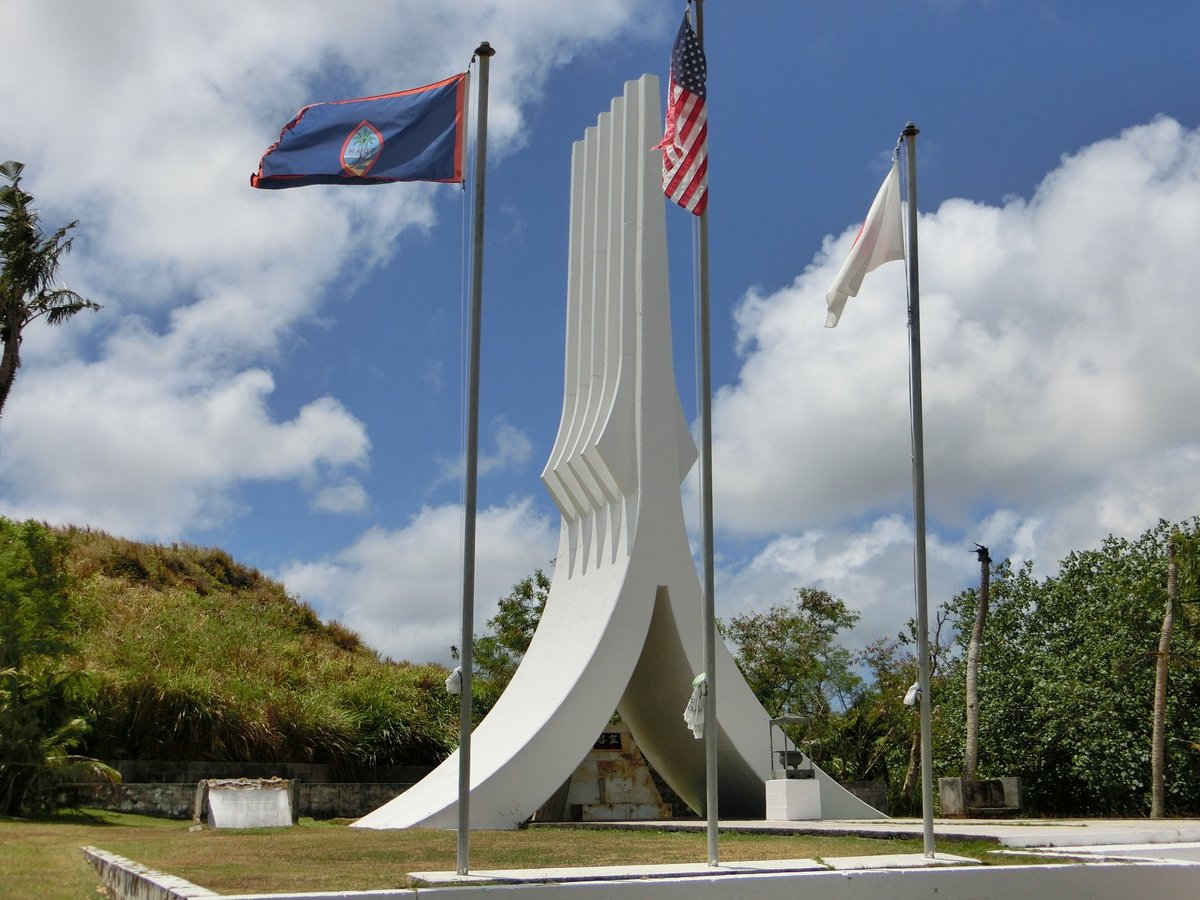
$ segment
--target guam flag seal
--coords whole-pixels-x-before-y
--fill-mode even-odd
[[[316,184],[377,184],[401,181],[459,182],[463,181],[467,76],[463,73],[433,84],[398,92],[357,99],[317,103],[305,107],[283,127],[278,140],[263,155],[257,173],[250,176],[253,188],[277,189]]]

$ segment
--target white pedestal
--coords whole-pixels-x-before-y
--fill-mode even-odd
[[[284,780],[266,780],[240,779],[218,780],[209,780],[207,800],[209,812],[209,824],[215,828],[241,828],[289,826],[293,824],[288,782]]]
[[[783,821],[821,819],[820,785],[814,777],[807,779],[774,779],[766,781],[766,820]]]

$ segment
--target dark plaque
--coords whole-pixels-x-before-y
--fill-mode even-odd
[[[621,750],[621,734],[618,732],[603,732],[594,743],[594,749],[601,750]]]

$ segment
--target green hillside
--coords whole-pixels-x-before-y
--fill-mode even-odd
[[[323,623],[309,606],[287,595],[283,586],[232,560],[225,551],[184,545],[161,546],[127,541],[91,529],[49,529],[61,542],[60,566],[67,579],[71,650],[62,662],[90,673],[94,687],[85,711],[92,727],[81,751],[101,759],[187,759],[325,763],[348,769],[373,765],[422,765],[439,761],[457,744],[458,702],[444,691],[445,668],[384,660],[351,631],[336,622]]]

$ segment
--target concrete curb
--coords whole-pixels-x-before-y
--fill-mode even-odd
[[[92,846],[82,847],[83,855],[96,871],[105,887],[119,900],[188,900],[221,896],[214,892],[191,883],[181,878],[156,871],[136,862]]]

